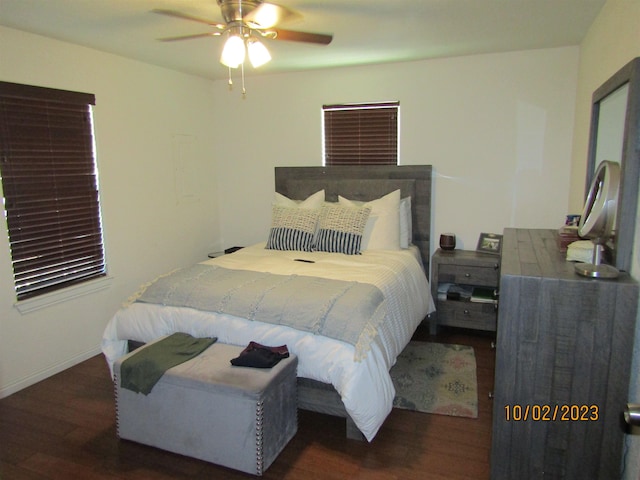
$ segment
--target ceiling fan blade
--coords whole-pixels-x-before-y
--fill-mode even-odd
[[[278,29],[269,29],[268,32],[274,32],[276,41],[277,40],[293,41],[327,45],[332,42],[333,36],[329,34],[312,33]]]
[[[284,22],[302,18],[302,15],[295,11],[283,6],[271,3],[264,2],[259,4],[256,8],[252,10],[243,17],[243,21],[253,28],[260,29],[264,29],[273,27]]]
[[[173,17],[202,23],[211,26],[215,27],[222,30],[227,27],[223,24],[215,23],[207,20],[189,15],[178,11],[161,9],[153,9],[152,12],[155,13]]]
[[[171,37],[167,37],[159,38],[158,41],[168,42],[186,40],[216,36],[221,35],[221,32],[210,32],[206,33],[188,35]]]

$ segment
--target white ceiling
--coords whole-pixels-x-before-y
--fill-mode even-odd
[[[606,0],[277,0],[273,2],[295,10],[303,15],[303,19],[281,27],[292,30],[334,34],[333,42],[327,46],[272,40],[265,41],[273,57],[273,61],[254,72],[249,66],[245,73],[297,71],[305,69],[416,60],[452,56],[578,45]],[[158,38],[208,32],[208,26],[198,23],[151,13],[155,8],[176,10],[215,22],[223,22],[216,0],[0,0],[0,25],[54,38],[212,79],[225,78],[229,71],[218,62],[223,40],[219,36],[176,42],[159,42]]]

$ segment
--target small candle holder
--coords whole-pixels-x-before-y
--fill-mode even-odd
[[[455,234],[451,233],[444,233],[440,235],[439,245],[442,250],[454,250],[456,246],[456,239]]]

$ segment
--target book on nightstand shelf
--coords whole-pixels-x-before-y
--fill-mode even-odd
[[[441,283],[438,287],[438,299],[441,300],[469,301],[471,298],[473,290],[473,287],[468,286],[449,283]]]
[[[479,287],[473,287],[473,290],[470,299],[471,302],[482,303],[493,303],[496,301],[495,292],[495,288]]]
[[[449,289],[452,284],[450,283],[442,283],[438,284],[437,296],[438,300],[446,300],[447,298],[447,294]]]

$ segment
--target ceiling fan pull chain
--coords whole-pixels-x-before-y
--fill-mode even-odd
[[[242,63],[241,65],[241,69],[242,87],[242,98],[245,99],[246,97],[245,81],[244,68],[244,63]]]
[[[231,68],[229,66],[228,68],[229,74],[228,78],[228,82],[229,90],[233,90],[233,84]]]

